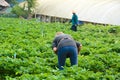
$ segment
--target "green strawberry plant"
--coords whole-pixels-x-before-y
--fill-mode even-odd
[[[2,18],[1,16],[0,21],[0,80],[119,80],[120,78],[120,30],[120,26],[109,26],[111,25],[106,26],[100,25],[86,24],[79,26],[78,27],[78,31],[74,32],[70,30],[71,24],[67,23],[58,23],[60,22],[53,23],[49,23],[39,22],[34,19],[32,20],[27,20],[15,18]],[[68,58],[66,61],[66,66],[63,67],[66,68],[62,71],[59,71],[57,67],[57,57],[52,50],[51,45],[52,45],[52,41],[55,36],[55,33],[59,31],[61,31],[67,34],[70,34],[75,40],[80,42],[83,45],[80,53],[78,56],[78,66],[74,66],[70,67],[70,62]]]

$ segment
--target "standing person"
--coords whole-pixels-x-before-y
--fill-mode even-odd
[[[78,17],[74,11],[73,10],[72,15],[73,13],[71,21],[72,23],[71,30],[76,31],[77,31],[78,21]]]
[[[65,69],[63,67],[65,64],[66,58],[70,58],[71,66],[73,65],[77,65],[78,64],[77,57],[78,54],[80,50],[82,45],[78,42],[74,41],[74,40],[70,35],[66,34],[65,34],[62,32],[57,32],[52,44],[52,48],[54,52],[58,55],[58,66],[60,70],[61,70]]]

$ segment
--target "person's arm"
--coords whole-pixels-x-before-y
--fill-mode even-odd
[[[80,46],[78,48],[78,55],[80,53],[82,46],[82,44],[80,44]]]
[[[78,42],[76,42],[77,47],[78,51],[78,55],[80,53],[82,46],[83,45]]]
[[[52,44],[52,50],[53,50],[56,55],[57,53],[57,43],[56,39],[55,39]]]

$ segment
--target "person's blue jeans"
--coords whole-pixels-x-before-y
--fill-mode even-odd
[[[70,46],[66,46],[61,48],[58,50],[58,66],[60,70],[63,70],[63,66],[65,65],[66,58],[69,57],[70,58],[71,66],[73,65],[77,65],[78,62],[77,59],[78,52],[76,47]]]

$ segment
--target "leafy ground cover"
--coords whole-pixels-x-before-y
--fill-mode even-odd
[[[120,26],[109,26],[86,24],[82,25],[78,27],[78,31],[76,32],[71,31],[70,28],[71,25],[67,23],[62,24],[60,23],[46,23],[40,22],[33,20],[28,20],[13,18],[0,18],[0,80],[119,80],[120,78]],[[52,41],[54,37],[54,36],[57,31],[62,31],[73,36],[74,39],[81,42],[83,46],[80,55],[78,55],[78,66],[76,66],[70,67],[70,63],[68,58],[66,61],[66,65],[64,70],[63,71],[59,71],[57,67],[57,57],[53,52],[51,48]]]

